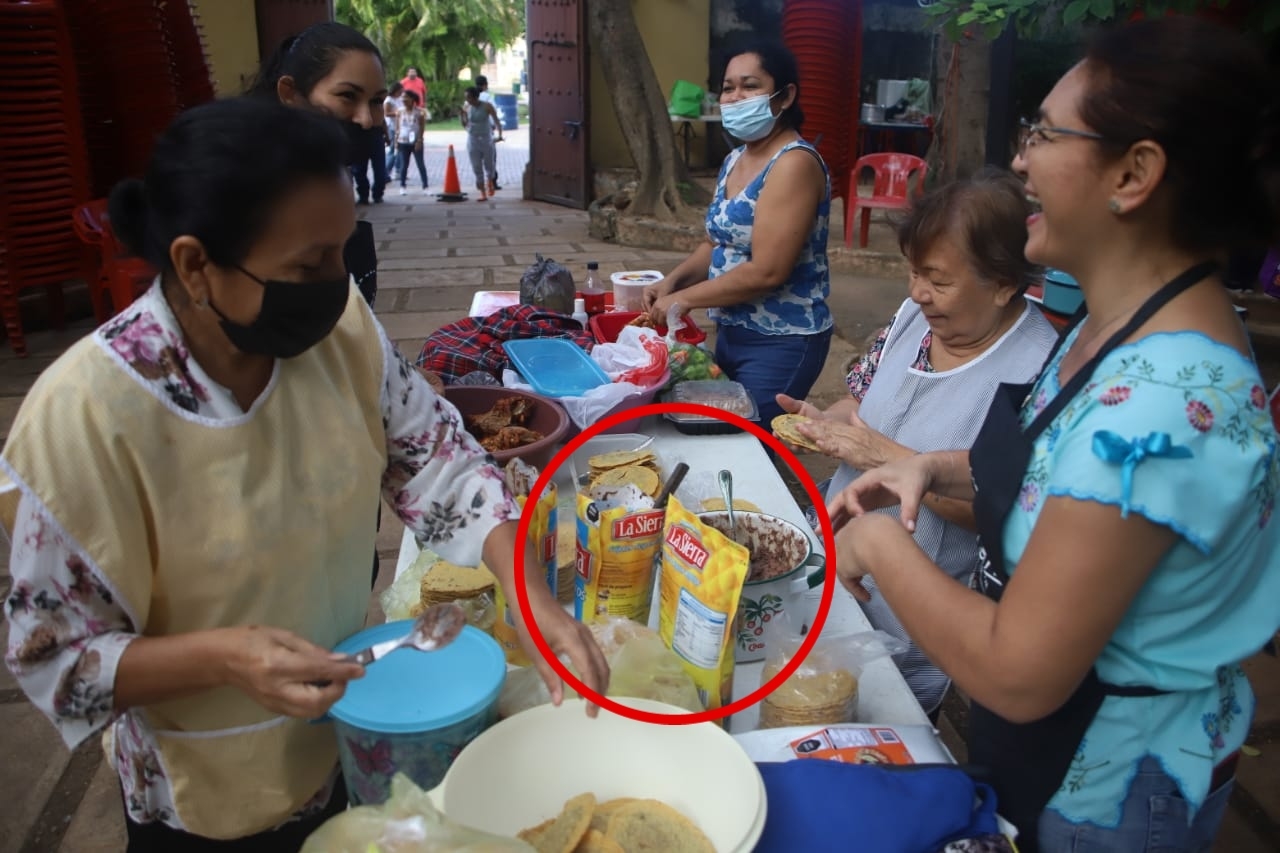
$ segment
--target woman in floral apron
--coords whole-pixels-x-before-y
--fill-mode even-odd
[[[206,104],[183,113],[157,141],[145,180],[126,181],[111,193],[111,224],[126,244],[162,271],[155,285],[132,306],[71,348],[42,375],[24,401],[0,458],[0,521],[12,539],[9,667],[32,702],[48,715],[69,748],[106,728],[109,757],[123,785],[130,851],[295,850],[326,816],[345,807],[332,726],[313,724],[364,671],[327,651],[363,627],[369,596],[367,560],[375,539],[374,513],[358,511],[383,498],[418,537],[451,562],[474,567],[483,559],[513,598],[519,509],[490,458],[468,434],[459,414],[398,354],[344,269],[343,247],[356,221],[340,128],[328,118],[263,99],[238,98]],[[538,628],[596,689],[605,686],[608,668],[586,629],[566,615],[544,584],[527,585]],[[516,627],[558,702],[564,692],[521,623]]]
[[[829,504],[838,536],[838,573],[855,595],[868,574],[921,648],[972,698],[968,759],[991,773],[1003,813],[1019,828],[1021,851],[1208,851],[1221,821],[1255,702],[1239,663],[1262,648],[1280,624],[1280,527],[1272,517],[1280,472],[1276,434],[1245,329],[1236,317],[1215,261],[1236,246],[1275,239],[1280,207],[1280,114],[1263,58],[1244,37],[1192,18],[1176,16],[1131,24],[1099,34],[1083,61],[1061,79],[1025,127],[1015,164],[1038,211],[1028,219],[1027,258],[1068,272],[1080,282],[1087,303],[1033,385],[1000,387],[972,451],[923,454],[866,473]],[[973,502],[981,545],[974,590],[956,583],[922,555],[909,534],[925,490]],[[868,510],[900,501],[902,523]]]

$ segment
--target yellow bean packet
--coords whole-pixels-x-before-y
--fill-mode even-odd
[[[558,579],[557,552],[557,517],[558,489],[552,481],[540,496],[534,508],[527,534],[537,556],[537,564],[525,566],[526,574],[540,573],[551,590],[553,596],[557,594]],[[508,662],[517,666],[529,666],[531,662],[520,644],[512,613],[518,606],[518,602],[507,602],[500,583],[495,588],[495,608],[498,616],[494,624],[493,635],[503,650]],[[528,500],[528,493],[515,495],[522,512]]]
[[[670,497],[667,508],[659,585],[660,603],[659,633],[664,643],[681,659],[708,710],[722,707],[732,701],[735,623],[739,601],[749,569],[750,551],[717,530],[701,522],[696,514],[683,507],[675,497]]]
[[[602,499],[591,493],[579,492],[577,503],[577,543],[575,589],[575,618],[587,625],[613,617],[628,618],[643,624],[648,621],[652,599],[653,571],[661,544],[665,512],[652,506],[652,499],[628,486],[611,499]]]

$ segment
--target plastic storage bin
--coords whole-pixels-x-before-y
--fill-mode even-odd
[[[1079,285],[1073,277],[1064,272],[1053,269],[1047,269],[1045,274],[1043,304],[1048,310],[1062,314],[1073,315],[1083,302],[1083,295]]]
[[[351,801],[357,805],[382,803],[389,797],[391,777],[401,771],[425,791],[439,785],[459,751],[496,721],[497,700],[506,675],[506,657],[497,642],[478,629],[468,625],[451,645],[428,654],[412,649],[398,649],[368,668],[364,677],[350,683],[343,697],[328,712],[335,723],[341,767]],[[370,627],[340,643],[335,651],[351,654],[370,645],[401,637],[413,626],[410,619]]]
[[[694,403],[710,406],[738,415],[750,421],[758,421],[759,411],[754,400],[740,383],[726,380],[694,380],[677,383],[663,398],[663,402]],[[679,413],[665,413],[664,417],[674,423],[678,431],[688,434],[724,434],[738,432],[740,428],[719,418]]]
[[[503,350],[516,369],[537,393],[550,397],[562,397],[581,396],[592,389],[610,382],[609,376],[587,353],[570,341],[559,338],[542,338],[536,339],[507,341]]]

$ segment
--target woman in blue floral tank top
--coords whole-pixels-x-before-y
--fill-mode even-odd
[[[678,304],[682,313],[704,307],[717,324],[716,360],[729,377],[743,384],[756,401],[764,424],[782,411],[775,398],[780,392],[802,400],[819,376],[830,345],[832,318],[826,301],[829,294],[827,248],[830,184],[826,166],[817,152],[798,132],[804,118],[800,106],[796,58],[778,43],[762,42],[744,46],[727,63],[720,101],[724,129],[743,143],[725,159],[706,219],[707,239],[667,277],[647,290],[645,300],[655,322],[665,324],[669,308]]]

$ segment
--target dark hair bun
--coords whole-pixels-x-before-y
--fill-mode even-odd
[[[130,178],[122,181],[115,186],[109,196],[108,212],[111,229],[116,238],[130,254],[143,258],[154,263],[153,259],[147,257],[146,237],[149,212],[144,182],[135,178]]]

